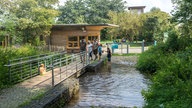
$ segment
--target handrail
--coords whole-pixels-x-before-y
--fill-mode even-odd
[[[17,83],[25,80],[31,78],[40,74],[39,68],[40,64],[44,64],[46,68],[47,71],[52,70],[51,65],[53,65],[54,69],[57,68],[63,68],[61,67],[66,66],[73,62],[77,62],[75,63],[78,64],[80,63],[80,57],[81,53],[74,54],[70,54],[70,55],[65,52],[62,52],[58,53],[41,57],[37,56],[39,58],[36,58],[28,60],[23,60],[23,58],[18,59],[14,59],[19,61],[17,62],[13,62],[10,60],[9,60],[7,65],[3,65],[9,68],[8,69],[10,83]],[[83,66],[86,66],[88,62],[87,61],[87,57],[86,58],[86,63],[83,63]],[[87,55],[86,52],[83,52],[86,56]],[[28,58],[30,58],[29,56]]]

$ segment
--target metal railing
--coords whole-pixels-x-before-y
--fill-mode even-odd
[[[40,46],[36,47],[40,50],[47,51],[54,51],[52,52],[59,51],[65,51],[67,49],[63,46],[51,45],[43,45],[45,46]]]
[[[127,43],[106,43],[107,47],[109,47],[111,49],[112,53],[122,54],[137,53],[141,53],[147,50],[148,50],[148,46],[145,46],[145,44],[143,41],[141,44],[140,42],[140,46],[138,43],[135,47],[133,44]],[[112,48],[115,46],[113,45],[117,45],[115,47],[117,48]]]
[[[9,82],[13,84],[24,81],[25,80],[31,78],[40,74],[39,69],[40,64],[45,64],[43,65],[47,66],[59,61],[59,60],[67,58],[65,57],[70,57],[70,55],[67,55],[66,52],[56,52],[58,53],[53,53],[40,55],[27,57],[11,60],[9,60],[7,65],[4,66],[8,67],[9,78]],[[52,69],[49,67],[46,68],[47,72],[48,71]],[[66,63],[62,63],[61,67],[62,66],[67,64]],[[58,65],[57,65],[54,67],[58,67]]]
[[[61,81],[65,80],[75,74],[79,71],[86,67],[90,62],[89,63],[88,57],[86,52],[80,52],[82,53],[70,54],[70,58],[59,59],[59,61],[53,63],[53,64],[47,67],[51,67],[52,77],[52,86],[56,86],[55,85],[60,83]],[[67,65],[62,66],[63,63]],[[82,62],[83,58],[85,61]],[[81,59],[82,56],[82,61]]]

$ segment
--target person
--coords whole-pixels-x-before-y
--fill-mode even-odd
[[[100,61],[102,53],[102,44],[99,44],[98,49],[99,57],[99,61]]]
[[[86,49],[86,43],[84,39],[83,38],[80,42],[80,55],[81,63],[85,61],[85,55],[86,51],[85,53]]]
[[[92,46],[93,48],[92,42],[88,42],[88,46],[87,46],[89,58],[90,61],[90,57],[92,61],[93,60],[92,57]]]
[[[95,39],[93,43],[93,52],[95,56],[95,57],[94,61],[95,60],[99,57],[97,56],[98,50],[98,43],[96,39]]]
[[[110,48],[108,46],[107,49],[107,55],[108,63],[111,63],[111,54],[112,56]]]

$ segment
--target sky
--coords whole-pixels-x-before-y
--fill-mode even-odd
[[[172,5],[171,0],[124,0],[126,1],[128,6],[146,6],[145,10],[143,11],[147,12],[151,10],[150,9],[153,7],[157,7],[161,9],[161,11],[166,11],[164,12],[170,13],[171,11],[172,9],[173,11],[173,3]]]
[[[157,7],[161,9],[161,11],[166,11],[164,12],[170,13],[173,8],[173,3],[172,5],[171,0],[124,0],[127,2],[127,6],[146,6],[146,7],[144,11],[146,12],[151,11],[149,10],[153,7]],[[63,4],[64,1],[67,1],[65,0],[59,0],[61,5],[62,4]]]

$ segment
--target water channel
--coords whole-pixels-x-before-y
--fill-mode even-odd
[[[99,107],[106,108],[127,107],[136,107],[140,108],[144,105],[144,100],[141,94],[142,89],[147,89],[147,84],[148,86],[149,81],[146,77],[136,70],[134,66],[135,66],[137,57],[133,56],[125,57],[116,57],[116,56],[112,58],[112,62],[111,65],[106,65],[98,72],[90,72],[86,73],[80,77],[79,81],[80,85],[80,89],[78,94],[76,94],[65,108],[89,108],[94,107],[92,108]]]

